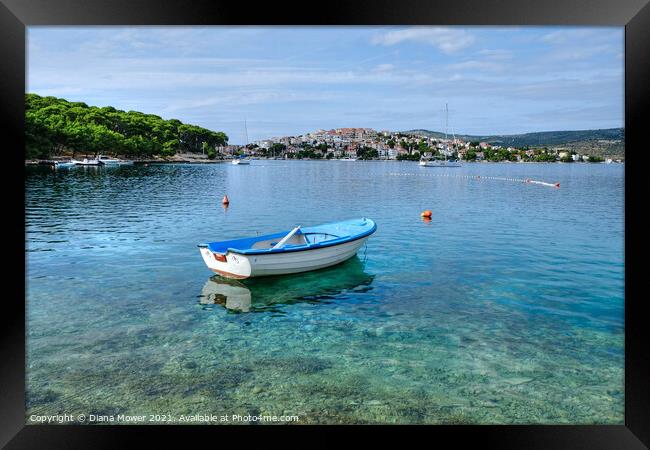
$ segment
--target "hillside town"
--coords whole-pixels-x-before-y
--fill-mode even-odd
[[[418,160],[422,158],[459,160],[481,162],[497,162],[501,161],[522,162],[622,162],[617,160],[579,153],[571,149],[526,146],[522,148],[508,147],[477,141],[466,141],[453,137],[433,137],[415,132],[376,131],[369,128],[339,128],[328,130],[321,129],[303,135],[278,137],[256,141],[245,146],[229,145],[216,148],[216,152],[226,157],[242,155],[261,158],[290,159],[347,159],[376,160]]]

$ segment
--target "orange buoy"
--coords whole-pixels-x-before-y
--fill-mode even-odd
[[[223,199],[222,200],[222,204],[227,205],[229,204],[229,200],[227,196],[228,195],[224,195]]]
[[[421,217],[427,218],[431,218],[432,216],[432,211],[428,210],[426,210],[421,213]]]

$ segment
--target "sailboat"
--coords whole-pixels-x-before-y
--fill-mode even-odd
[[[446,102],[445,107],[446,116],[445,135],[445,148],[443,153],[445,154],[445,160],[437,159],[430,159],[422,157],[419,162],[419,167],[461,167],[461,165],[458,161],[454,160],[450,160],[446,157],[449,152],[449,147],[447,142],[448,136],[448,105]],[[455,140],[455,134],[454,136],[454,142]]]
[[[250,165],[250,159],[248,158],[244,155],[243,155],[238,158],[233,159],[232,162],[233,165]],[[248,138],[246,122],[245,120],[245,129],[246,143],[244,147],[246,148],[246,145],[248,145]]]

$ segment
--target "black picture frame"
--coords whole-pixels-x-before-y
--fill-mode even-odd
[[[310,8],[303,2],[246,4],[242,2],[198,0],[191,1],[119,0],[0,0],[0,88],[1,92],[0,117],[3,128],[4,156],[12,169],[3,178],[6,210],[11,220],[5,222],[7,232],[5,262],[18,267],[4,296],[0,351],[0,444],[9,448],[112,448],[147,442],[151,436],[185,438],[190,433],[238,433],[241,446],[261,429],[274,432],[277,427],[117,426],[69,426],[25,425],[25,304],[26,285],[19,279],[24,272],[25,245],[24,156],[18,149],[24,149],[25,28],[32,25],[390,25],[398,24],[465,25],[606,25],[625,26],[625,305],[625,426],[418,426],[418,430],[432,435],[432,439],[452,439],[455,445],[470,442],[497,448],[538,448],[633,449],[650,447],[650,357],[648,331],[642,309],[647,298],[640,282],[640,269],[635,260],[640,251],[641,199],[643,195],[640,152],[645,151],[650,97],[650,6],[646,0],[556,0],[544,2],[532,0],[447,0],[434,3],[419,0],[329,1]],[[324,439],[329,439],[339,427],[305,427],[282,427],[283,430],[320,431]],[[371,427],[374,435],[380,437],[405,427]]]

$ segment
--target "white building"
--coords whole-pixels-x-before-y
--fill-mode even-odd
[[[271,140],[261,140],[259,141],[255,141],[255,145],[256,143],[260,148],[269,149],[273,143]]]

